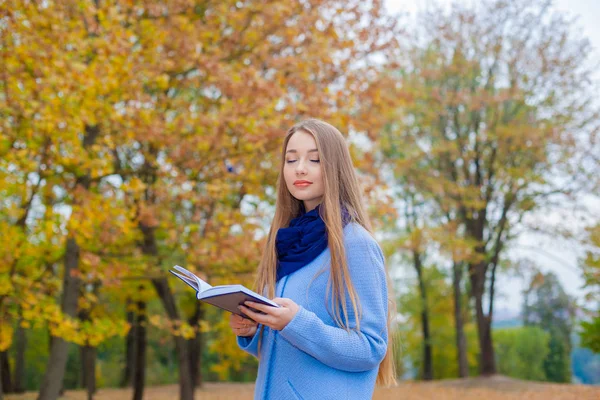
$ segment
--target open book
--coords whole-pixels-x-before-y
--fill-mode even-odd
[[[231,285],[212,286],[189,271],[175,264],[174,268],[177,272],[170,270],[171,273],[190,286],[197,292],[197,299],[246,318],[251,319],[238,309],[238,305],[244,305],[245,300],[264,304],[275,307],[279,307],[279,305],[270,300],[239,284]],[[253,311],[261,312],[256,310]]]

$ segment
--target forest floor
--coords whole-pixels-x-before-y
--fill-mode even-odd
[[[492,377],[445,380],[441,380],[430,382],[402,382],[393,388],[380,388],[376,389],[373,399],[378,400],[398,399],[407,400],[427,399],[444,400],[510,400],[514,399],[539,400],[553,399],[568,400],[600,400],[600,386],[565,384],[555,384],[524,381],[501,376]],[[196,390],[195,399],[210,400],[252,400],[254,384],[240,383],[206,383],[202,389]],[[148,387],[145,391],[144,400],[174,400],[178,398],[178,385],[173,385]],[[95,400],[129,400],[133,397],[131,389],[100,389],[94,397]],[[84,391],[67,391],[61,399],[66,400],[85,400],[86,396]],[[6,395],[5,400],[35,400],[38,394],[32,392],[21,395]]]

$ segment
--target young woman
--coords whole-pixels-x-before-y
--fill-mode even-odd
[[[284,142],[275,213],[263,256],[258,268],[256,288],[277,303],[279,308],[250,303],[239,307],[250,319],[231,314],[230,324],[241,348],[260,359],[255,389],[255,399],[371,399],[375,383],[389,384],[395,381],[393,359],[388,341],[389,328],[388,289],[383,254],[370,232],[370,223],[362,205],[359,185],[344,137],[336,128],[322,121],[310,119],[293,126],[288,132]]]

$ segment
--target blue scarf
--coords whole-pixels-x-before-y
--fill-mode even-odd
[[[302,203],[300,216],[291,220],[288,227],[279,229],[276,236],[276,247],[278,259],[277,276],[277,282],[283,277],[296,271],[308,264],[326,249],[328,244],[325,224],[320,214],[321,204],[317,205],[313,210],[306,212]],[[342,224],[344,228],[351,218],[345,207],[342,206]]]

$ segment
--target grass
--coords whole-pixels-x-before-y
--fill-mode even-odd
[[[550,399],[569,400],[595,400],[600,399],[600,387],[568,384],[555,384],[523,381],[500,376],[485,378],[475,378],[437,381],[429,382],[402,382],[395,388],[377,388],[374,395],[373,400],[387,400],[396,399],[411,400],[424,399],[447,400],[500,400],[519,399],[542,400]],[[254,384],[222,383],[207,383],[202,389],[196,390],[195,398],[205,400],[252,400]],[[144,399],[149,400],[178,400],[178,385],[167,385],[146,388]],[[94,398],[96,400],[130,400],[133,392],[129,389],[100,389]],[[83,391],[67,391],[62,400],[83,400],[87,397]],[[32,392],[21,395],[6,395],[5,400],[33,400],[37,398],[37,393]]]

